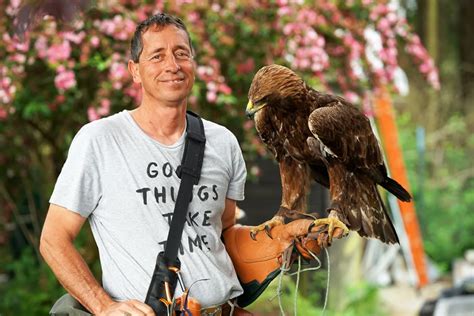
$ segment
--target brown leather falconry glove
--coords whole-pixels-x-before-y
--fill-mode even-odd
[[[256,240],[253,240],[250,235],[251,226],[234,225],[223,232],[223,238],[227,251],[231,258],[240,281],[244,289],[244,293],[238,299],[239,306],[245,307],[254,301],[265,289],[270,283],[279,273],[284,260],[284,256],[289,256],[292,263],[299,253],[307,260],[314,259],[311,254],[319,254],[322,248],[328,246],[328,238],[325,225],[313,227],[309,234],[308,229],[314,221],[310,219],[298,219],[284,225],[280,225],[276,226],[271,229],[271,238],[263,232],[256,235]],[[332,236],[338,238],[342,237],[342,231],[337,228]]]

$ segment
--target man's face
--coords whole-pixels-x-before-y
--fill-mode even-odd
[[[190,92],[194,83],[195,65],[189,45],[188,38],[186,32],[173,25],[168,25],[161,29],[151,27],[142,35],[143,49],[138,63],[129,62],[129,68],[132,73],[134,81],[142,84],[142,89],[144,93],[144,98],[169,106],[181,105],[186,99]]]

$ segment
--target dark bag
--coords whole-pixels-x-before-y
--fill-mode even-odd
[[[181,165],[177,169],[177,173],[181,180],[174,210],[173,218],[171,224],[164,252],[158,254],[152,279],[146,297],[145,303],[152,307],[156,315],[167,315],[173,302],[174,293],[177,283],[179,275],[180,263],[177,256],[185,221],[189,203],[192,196],[192,189],[194,184],[198,184],[200,177],[206,140],[202,121],[198,115],[188,111],[187,114],[187,132],[184,152]],[[184,290],[184,284],[181,285]]]

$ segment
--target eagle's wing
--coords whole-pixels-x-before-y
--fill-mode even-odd
[[[322,146],[321,150],[324,156],[337,158],[341,162],[349,168],[372,170],[376,172],[383,164],[383,157],[378,142],[373,133],[368,118],[352,105],[347,103],[338,98],[334,98],[332,102],[316,109],[310,114],[308,121],[308,126],[313,135],[318,139]]]

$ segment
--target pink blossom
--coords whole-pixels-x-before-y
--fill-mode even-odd
[[[20,6],[21,2],[21,0],[10,0],[10,5],[14,8],[18,8]]]
[[[18,12],[21,1],[19,0],[11,0],[9,6],[7,6],[6,11],[7,14],[11,16],[15,16]]]
[[[13,55],[10,58],[10,60],[21,64],[25,63],[26,60],[26,56],[23,54],[18,53]]]
[[[362,100],[362,110],[365,115],[370,118],[370,117],[374,117],[375,114],[373,109],[371,100],[371,96],[369,92],[365,92],[363,95]]]
[[[360,99],[359,95],[352,91],[346,91],[344,94],[344,96],[349,102],[353,103],[357,103],[361,100]]]
[[[108,115],[110,112],[111,103],[110,99],[109,99],[106,98],[101,101],[101,105],[97,111],[97,115],[98,114],[103,117],[104,116]]]
[[[292,9],[290,7],[286,6],[283,6],[278,9],[277,14],[280,16],[286,16],[292,13]]]
[[[46,58],[48,54],[47,49],[47,40],[45,36],[40,35],[36,41],[34,46],[37,52],[39,58],[40,57],[42,59]]]
[[[430,58],[429,60],[428,60],[420,65],[419,67],[419,71],[424,74],[425,74],[431,71],[432,68],[434,67],[433,62]]]
[[[119,40],[128,40],[135,30],[135,24],[132,20],[128,19],[124,19],[121,15],[115,15],[112,19],[108,19],[101,21],[97,21],[93,24],[97,25],[100,31]]]
[[[217,100],[217,95],[215,91],[207,91],[206,96],[207,101],[211,103],[215,103]]]
[[[212,82],[208,82],[206,86],[208,91],[213,91],[213,92],[217,91],[217,87],[216,83],[211,81]]]
[[[427,79],[428,81],[432,86],[435,90],[439,90],[440,88],[440,83],[438,75],[438,72],[434,69],[428,74]]]
[[[95,36],[93,36],[90,38],[90,42],[93,47],[96,48],[99,46],[100,42],[100,41],[99,37]]]
[[[46,54],[49,61],[49,62],[54,63],[61,61],[66,60],[70,57],[71,51],[71,47],[69,43],[70,42],[66,40],[59,44],[54,44],[50,46],[47,50]]]
[[[260,167],[255,165],[250,168],[250,174],[256,177],[259,177],[261,174],[262,173]]]
[[[76,85],[75,74],[72,70],[66,70],[63,66],[59,66],[61,67],[58,67],[58,71],[54,81],[55,83],[56,88],[61,92],[62,92],[71,88],[75,86]]]
[[[194,24],[198,22],[200,20],[200,16],[198,12],[194,11],[193,11],[188,14],[188,20],[189,22]]]
[[[213,3],[211,6],[211,10],[215,12],[219,12],[221,10],[221,6],[217,3]]]
[[[13,43],[15,50],[22,52],[28,52],[29,48],[29,40],[24,42],[17,42],[16,39]]]
[[[218,90],[222,93],[228,95],[230,95],[232,92],[232,90],[228,85],[224,84],[220,84]]]
[[[135,104],[140,104],[142,95],[141,94],[141,85],[136,83],[132,83],[124,90],[125,94],[133,98]]]
[[[119,81],[123,80],[128,77],[128,71],[124,63],[120,62],[113,62],[110,68],[109,73],[109,78],[114,81]]]
[[[0,120],[5,120],[7,118],[8,114],[8,113],[5,108],[0,106]]]
[[[94,107],[90,106],[89,107],[87,111],[89,121],[94,121],[98,119],[100,119],[100,115],[99,115]]]
[[[388,19],[384,18],[381,18],[377,24],[377,28],[383,32],[387,31],[390,27],[390,23]]]
[[[63,32],[62,34],[64,39],[74,43],[76,44],[80,44],[84,38],[85,37],[85,33],[86,32],[82,31],[78,33],[77,34],[73,32]]]

